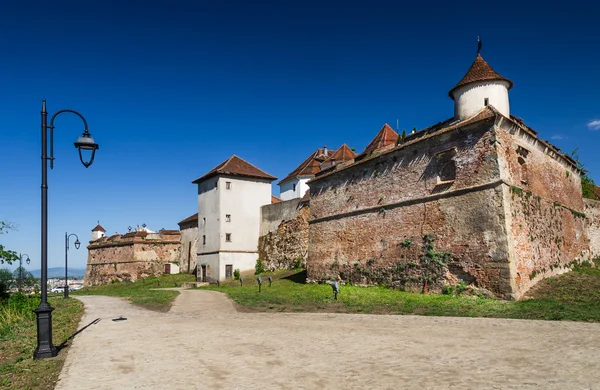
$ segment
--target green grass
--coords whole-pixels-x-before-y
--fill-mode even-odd
[[[133,304],[152,310],[165,312],[169,310],[173,301],[180,293],[176,291],[165,290],[163,289],[179,286],[184,282],[191,282],[195,281],[195,276],[187,274],[171,274],[158,277],[147,278],[144,280],[139,280],[134,283],[130,282],[114,283],[100,286],[86,287],[82,289],[71,293],[73,295],[102,295],[128,298]],[[157,283],[160,279],[160,285]]]
[[[473,296],[453,295],[417,294],[381,287],[364,287],[342,286],[337,301],[333,300],[332,288],[327,284],[301,284],[302,275],[298,271],[273,274],[273,287],[268,287],[267,274],[262,275],[263,281],[262,293],[258,292],[257,282],[255,278],[245,278],[243,287],[236,281],[224,283],[219,287],[213,285],[203,288],[226,293],[245,311],[326,312],[389,314],[412,314],[437,316],[484,317],[527,319],[591,321],[600,323],[600,262],[596,268],[589,265],[577,267],[572,272],[542,281],[528,294],[532,298],[519,301],[506,301]]]
[[[0,388],[21,389],[53,389],[63,366],[66,350],[61,350],[57,358],[36,361],[31,359],[37,343],[35,315],[32,311],[39,303],[39,297],[29,297],[17,304],[13,303],[6,303],[0,304]],[[60,297],[49,298],[49,302],[55,309],[53,313],[53,342],[57,347],[76,331],[83,312],[83,304],[75,299],[64,299]]]

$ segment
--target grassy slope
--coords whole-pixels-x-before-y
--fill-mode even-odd
[[[160,289],[179,286],[184,282],[191,282],[195,281],[195,276],[186,274],[175,274],[173,275],[165,275],[158,278],[148,278],[132,283],[127,282],[110,284],[98,286],[87,287],[72,293],[74,295],[102,295],[122,297],[126,297],[134,304],[156,311],[167,311],[180,292]],[[157,283],[160,279],[160,285]]]
[[[262,292],[258,293],[256,278],[245,278],[243,289],[237,281],[223,284],[219,287],[212,285],[205,288],[226,293],[243,308],[249,311],[290,311],[368,313],[385,314],[413,314],[439,316],[493,317],[508,318],[557,320],[600,321],[600,267],[581,266],[569,273],[540,282],[530,293],[531,299],[512,302],[468,296],[440,295],[427,295],[403,292],[382,287],[365,287],[342,286],[338,301],[334,301],[331,287],[327,285],[306,285],[293,280],[294,276],[292,272],[274,274],[273,287],[269,288],[265,273]]]
[[[32,357],[37,341],[35,315],[31,310],[38,306],[39,298],[30,300],[29,307],[19,313],[13,310],[7,310],[6,306],[0,307],[0,364],[0,388],[21,389],[53,389],[63,365],[67,350],[62,350],[57,358],[34,361]],[[77,327],[83,313],[83,306],[80,301],[73,299],[65,299],[56,297],[48,300],[55,309],[53,313],[53,343],[58,346],[77,330]]]

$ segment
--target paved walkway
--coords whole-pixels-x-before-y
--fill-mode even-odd
[[[80,327],[100,317],[100,322],[89,327],[76,337],[70,349],[56,389],[414,389],[600,389],[600,324],[438,317],[327,314],[237,313],[229,300],[220,293],[197,290],[183,290],[169,313],[159,313],[137,308],[123,299],[99,296],[77,297],[85,303],[85,313]],[[126,321],[111,321],[118,316],[127,317]]]

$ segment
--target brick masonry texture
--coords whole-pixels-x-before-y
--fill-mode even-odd
[[[588,225],[587,229],[588,235],[590,242],[590,248],[591,256],[595,258],[600,256],[600,202],[594,200],[588,199],[584,199],[585,205],[585,209],[586,221]]]
[[[583,210],[579,172],[564,158],[554,156],[524,128],[498,114],[489,118],[401,147],[310,182],[311,194],[311,212],[307,268],[309,281],[336,279],[359,284],[379,283],[414,291],[441,291],[443,286],[464,281],[503,298],[518,299],[534,284],[543,277],[565,271],[572,264],[585,258],[589,247]],[[448,160],[444,156],[451,155],[456,168],[455,180],[439,184],[439,176]],[[530,151],[524,164],[518,161],[523,151],[518,146]],[[527,178],[521,178],[525,165]]]
[[[292,200],[262,207],[261,235],[258,242],[259,256],[266,270],[291,269],[299,264],[305,267],[308,249],[308,236],[310,209],[308,202],[303,202],[298,199]]]
[[[105,284],[114,281],[133,281],[144,277],[160,275],[164,272],[164,264],[178,261],[180,257],[180,242],[181,236],[179,231],[162,231],[158,233],[134,232],[121,235],[117,234],[110,237],[105,237],[91,242],[88,246],[88,259],[84,284],[86,286]]]

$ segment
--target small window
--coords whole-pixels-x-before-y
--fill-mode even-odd
[[[203,217],[203,226],[207,225],[206,224],[206,219],[207,218]]]
[[[226,214],[226,222],[231,222],[231,216],[230,214]]]
[[[226,242],[231,242],[231,233],[226,233]]]
[[[437,163],[437,184],[443,184],[455,181],[456,179],[456,164],[453,158],[455,157],[456,151],[455,149],[451,149],[440,153],[436,155]]]
[[[486,106],[486,108],[489,104],[489,98],[484,98],[484,106]]]
[[[233,265],[226,265],[225,268],[225,278],[228,279],[232,279],[233,277]]]
[[[293,184],[293,191],[296,191],[296,184]]]
[[[202,241],[203,245],[206,245],[206,235],[203,235],[202,237]]]
[[[226,189],[229,190],[231,189],[231,182],[226,182]]]

